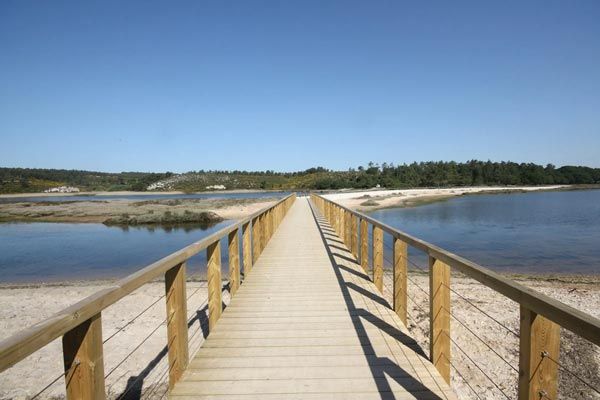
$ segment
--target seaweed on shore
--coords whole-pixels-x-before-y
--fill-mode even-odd
[[[123,214],[117,217],[110,217],[102,223],[108,226],[126,226],[149,225],[162,225],[171,226],[189,224],[201,224],[205,225],[218,223],[224,220],[221,216],[213,212],[208,211],[200,212],[194,212],[187,210],[182,213],[175,213],[167,211],[162,214],[151,213],[140,215],[135,215]]]

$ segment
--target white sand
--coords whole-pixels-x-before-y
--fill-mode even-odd
[[[344,191],[323,195],[329,199],[338,202],[343,205],[354,209],[366,211],[380,208],[393,207],[400,207],[410,205],[416,202],[430,200],[453,197],[467,194],[482,193],[488,193],[512,191],[535,191],[554,190],[569,187],[562,185],[554,185],[552,186],[537,186],[533,187],[521,186],[481,187],[461,187],[437,189],[418,189],[384,190]],[[377,203],[377,205],[361,205],[369,200]]]

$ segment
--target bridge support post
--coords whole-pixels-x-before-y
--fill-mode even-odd
[[[406,327],[407,323],[407,268],[408,248],[407,244],[399,239],[394,237],[393,240],[393,258],[394,262],[393,271],[394,276],[393,287],[394,292],[393,297],[394,310]]]
[[[98,399],[103,400],[105,396],[103,352],[101,314],[99,313],[85,321],[64,335],[62,340],[67,400],[79,399],[92,400]]]
[[[368,229],[368,225],[367,221],[361,218],[360,223],[360,248],[361,246],[360,253],[360,262],[364,272],[368,274],[369,264],[368,250],[369,236]]]
[[[186,282],[186,267],[184,262],[168,270],[165,274],[166,306],[167,318],[167,325],[169,372],[169,389],[173,388],[175,384],[180,378],[187,367],[189,361],[188,344],[187,309]]]
[[[242,248],[243,268],[244,276],[250,273],[252,266],[252,250],[251,246],[250,225],[250,221],[242,225]]]
[[[352,252],[352,213],[349,211],[345,211],[345,243],[347,248]]]
[[[228,249],[229,271],[230,279],[229,277],[230,288],[230,292],[231,296],[234,296],[238,289],[240,285],[241,274],[240,273],[239,246],[239,234],[238,229],[236,229],[228,234]]]
[[[554,360],[559,361],[560,343],[560,326],[544,317],[535,313],[521,305],[520,310],[520,346],[519,369],[519,381],[518,400],[537,400],[541,398],[557,399],[558,365]]]
[[[340,226],[339,231],[340,229],[339,235],[345,245],[346,239],[345,235],[346,231],[346,227],[345,220],[346,214],[344,209],[340,208],[340,216],[339,220],[340,222]]]
[[[354,257],[358,260],[358,221],[356,216],[352,215],[351,216],[351,250]]]
[[[256,263],[260,255],[260,245],[261,247],[260,240],[261,242],[260,233],[260,226],[259,217],[257,217],[252,220],[252,238],[253,260],[253,264]]]
[[[451,361],[450,349],[450,267],[444,263],[430,256],[429,258],[430,302],[430,355],[431,361],[447,383],[450,383],[450,359]]]
[[[380,292],[383,292],[383,237],[383,230],[377,226],[373,226],[373,282]]]
[[[221,315],[222,311],[222,289],[221,266],[221,258],[220,241],[218,241],[208,246],[207,251],[208,298],[209,324],[209,331],[212,331]]]

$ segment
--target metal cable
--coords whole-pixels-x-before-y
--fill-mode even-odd
[[[520,337],[520,335],[516,332],[505,325],[490,315],[474,304],[469,300],[465,297],[450,287],[448,285],[444,284],[450,291],[458,296],[470,305],[491,319],[506,330],[511,333],[516,337]]]
[[[564,366],[559,362],[553,358],[548,354],[545,352],[543,353],[542,354],[542,358],[547,358],[556,364],[562,370],[567,372],[581,382],[597,393],[600,394],[600,390],[596,388],[573,372]]]
[[[461,325],[480,341],[490,350],[495,354],[509,366],[516,372],[518,373],[518,369],[516,368],[511,364],[497,352],[474,332],[468,327],[462,321],[457,318],[455,314],[451,313],[449,314]]]
[[[492,384],[508,399],[510,400],[510,398],[485,372],[458,344],[454,341],[450,335],[446,334],[446,335],[449,339],[463,354]]]
[[[519,334],[499,321],[495,318],[477,306],[472,302],[455,290],[449,286],[444,284],[450,291],[458,296],[470,305],[486,316],[491,319],[503,328],[514,335],[515,337],[519,337]],[[424,272],[428,272],[428,270],[412,261],[411,259],[407,257],[407,261],[412,265],[418,269]],[[421,288],[421,287],[411,280],[407,274],[407,278],[421,290],[425,293],[428,293]]]
[[[467,385],[477,398],[481,400],[481,398],[466,379],[460,372],[452,362],[450,362],[450,365],[462,379]]]
[[[103,341],[103,344],[105,344],[114,337],[121,332],[128,326],[131,324],[138,318],[146,312],[156,304],[163,298],[166,297],[166,294],[161,296],[141,312],[138,314],[115,332],[110,336]]]
[[[32,395],[31,400],[33,400],[39,397],[42,393],[48,389],[64,376],[64,374],[62,373],[59,375],[54,379],[46,386],[33,396]]]

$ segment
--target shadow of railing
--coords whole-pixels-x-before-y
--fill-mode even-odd
[[[318,228],[336,277],[355,331],[358,335],[368,331],[366,327],[365,322],[373,325],[403,345],[415,351],[415,353],[423,357],[425,362],[429,363],[423,350],[414,339],[368,310],[358,307],[352,297],[351,290],[366,298],[386,307],[390,308],[389,303],[382,297],[361,287],[353,282],[348,282],[344,279],[342,271],[349,272],[360,279],[369,280],[367,275],[361,272],[359,265],[348,250],[339,246],[340,241],[334,234],[327,221],[318,214],[310,201],[312,214]],[[418,392],[428,399],[443,399],[416,378],[408,371],[398,365],[396,361],[388,356],[378,356],[374,346],[368,335],[363,335],[360,340],[362,350],[379,393],[380,398],[384,400],[395,398],[392,388],[388,379],[392,379],[408,392]],[[340,263],[340,259],[357,264],[357,271]],[[443,388],[438,386],[439,391],[443,393]],[[431,382],[437,382],[432,376]]]

